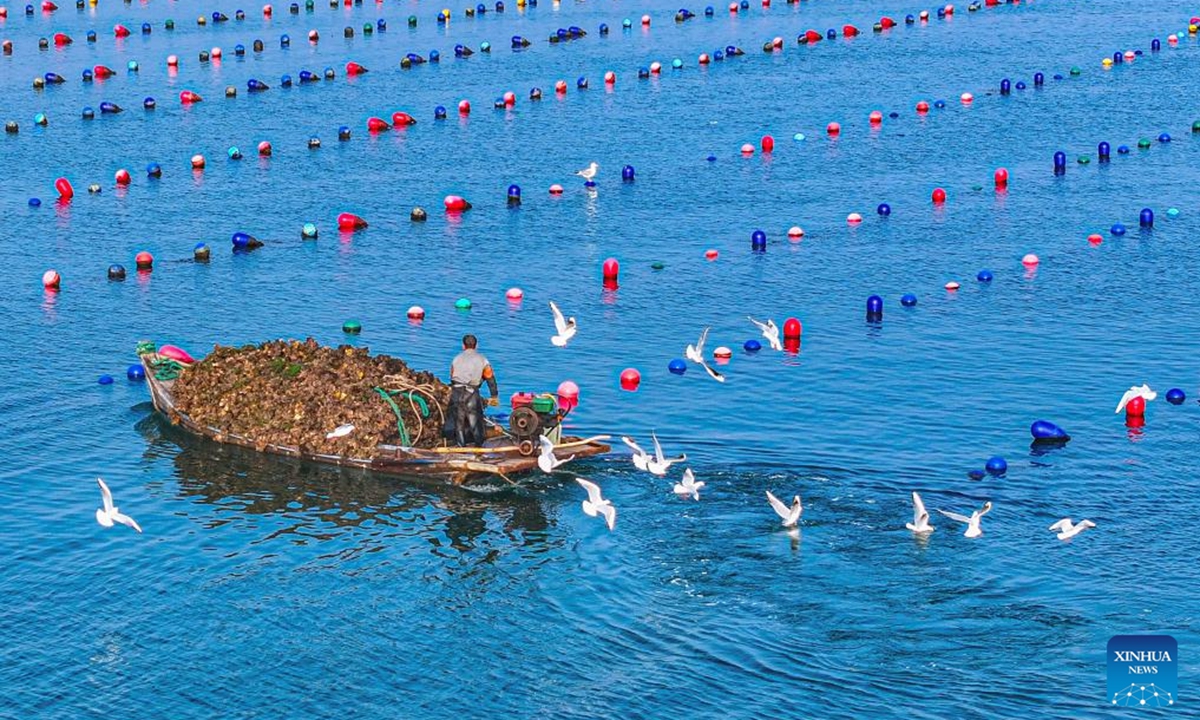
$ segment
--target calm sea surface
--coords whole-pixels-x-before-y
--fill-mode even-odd
[[[0,718],[1105,717],[1105,646],[1111,635],[1164,633],[1180,642],[1180,712],[1192,704],[1200,678],[1197,536],[1190,528],[1200,511],[1200,48],[1185,26],[1195,5],[1177,2],[1037,1],[937,17],[933,9],[890,0],[808,0],[674,22],[678,2],[543,2],[464,18],[465,2],[448,2],[452,19],[434,22],[439,5],[392,1],[234,20],[235,4],[104,2],[48,14],[10,4],[0,37],[13,40],[13,55],[0,57],[0,118],[21,124],[0,138]],[[651,430],[707,484],[698,504],[670,493],[672,480],[635,472],[624,453],[567,468],[598,482],[620,511],[614,533],[582,512],[572,471],[495,496],[281,461],[190,439],[153,414],[145,385],[125,382],[137,340],[182,344],[196,355],[214,345],[310,336],[343,343],[342,321],[361,320],[363,333],[350,341],[442,373],[465,331],[479,335],[504,392],[551,389],[573,379],[583,391],[573,430],[648,438]],[[994,507],[976,541],[935,512],[936,533],[916,540],[905,528],[918,489],[931,509]],[[695,368],[677,378],[666,365],[710,325],[709,345],[734,347],[726,384],[713,383]],[[746,315],[803,321],[802,351],[741,351],[756,332]],[[1112,408],[1128,386],[1155,387],[1145,427],[1131,431]],[[146,533],[98,527],[100,475]],[[806,503],[798,538],[780,528],[763,491]],[[578,337],[565,350],[551,347],[548,300],[578,318]],[[1028,425],[1044,417],[1073,436],[1066,447],[1031,450]],[[419,120],[409,129],[370,136],[366,119],[406,110]],[[1096,528],[1064,544],[1045,528],[1066,515]],[[851,22],[864,33],[799,47],[794,39]],[[336,80],[280,87],[281,75],[335,68]],[[608,256],[621,260],[621,289],[603,293],[599,265]],[[1000,454],[1010,463],[1006,475],[974,481],[966,473]],[[458,219],[441,212],[441,197],[463,194],[476,206]],[[246,231],[266,243],[253,254],[233,255],[229,238]],[[338,212],[357,212],[370,229],[339,235]],[[882,323],[864,322],[864,303],[874,293],[886,301]],[[405,53],[441,52],[441,62],[400,70]],[[736,44],[746,51],[703,68],[697,57]],[[621,392],[616,381],[626,367],[642,372],[641,390]],[[1100,58],[1131,48],[1146,54],[1105,71]],[[582,26],[586,38],[549,45],[557,27]],[[68,177],[74,202],[57,204],[54,179]],[[49,71],[67,80],[37,92],[30,81]],[[601,163],[595,193],[574,172]],[[62,292],[44,293],[45,269],[63,275]],[[37,50],[38,38],[74,37],[71,46]],[[133,269],[138,250],[157,259],[150,275]],[[192,246],[212,245],[212,262],[192,263]],[[110,66],[109,79],[80,81],[84,69]],[[884,13],[901,25],[876,35],[870,27]],[[775,151],[740,155],[768,133]],[[1012,175],[1008,193],[996,194],[994,169]],[[504,203],[509,184],[525,192],[519,209]],[[766,231],[766,254],[752,254],[750,235]],[[1065,176],[1054,177],[1051,155],[1069,155]],[[905,26],[903,15],[930,9],[932,20]],[[1190,399],[1173,407],[1161,398],[1173,386]],[[661,76],[638,80],[637,68],[663,63]],[[1112,162],[1096,162],[1096,143],[1112,144]],[[1138,230],[1143,207],[1156,211],[1156,226]],[[198,52],[220,47],[221,62],[198,63]],[[1030,85],[1002,98],[1002,77]],[[125,265],[126,282],[106,281],[105,269]],[[415,303],[429,314],[410,325],[404,311]],[[300,227],[314,221],[320,239],[304,243]],[[121,167],[134,176],[127,190],[113,184]],[[525,302],[509,304],[504,291],[519,285]],[[783,37],[784,51],[764,54],[762,44]],[[414,206],[429,209],[429,222],[412,224]],[[919,117],[918,100],[947,102]],[[935,187],[948,193],[942,207],[929,203]],[[147,163],[160,163],[162,179],[146,178]],[[510,89],[514,109],[492,109]],[[1021,265],[1026,252],[1041,259],[1035,271]],[[885,113],[879,130],[867,123],[872,110]],[[622,183],[620,169],[632,165],[636,181]]]

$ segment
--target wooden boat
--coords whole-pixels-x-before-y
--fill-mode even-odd
[[[377,446],[374,457],[362,458],[307,452],[295,447],[257,443],[252,439],[214,427],[202,426],[177,408],[172,395],[173,379],[159,379],[156,375],[159,356],[149,353],[140,356],[155,409],[176,425],[192,433],[217,442],[241,446],[271,454],[296,458],[327,464],[365,469],[395,475],[436,479],[456,485],[465,485],[496,480],[515,485],[517,477],[538,470],[536,453],[529,455],[522,454],[519,447],[503,435],[489,439],[479,448],[440,447],[426,449],[384,444]],[[604,443],[610,436],[599,435],[586,438],[562,436],[555,446],[560,455],[575,455],[578,460],[610,452],[610,446]]]

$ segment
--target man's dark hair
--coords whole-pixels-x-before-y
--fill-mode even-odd
[[[472,334],[463,335],[462,344],[465,349],[473,349],[477,347],[477,338]]]

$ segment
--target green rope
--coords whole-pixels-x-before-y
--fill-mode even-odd
[[[401,445],[406,447],[411,445],[411,440],[407,432],[400,409],[393,399],[393,395],[397,394],[412,400],[418,405],[422,418],[428,418],[430,414],[426,401],[420,396],[410,391],[398,391],[393,393],[379,387],[372,388],[386,401],[393,411],[397,419],[397,426]]]
[[[136,353],[139,357],[146,354],[150,354],[156,352],[156,347],[153,342],[146,340],[142,340],[137,343],[136,348]]]
[[[174,380],[179,378],[183,369],[183,365],[175,360],[160,358],[151,362],[151,365],[154,369],[154,377],[161,381],[167,381]]]

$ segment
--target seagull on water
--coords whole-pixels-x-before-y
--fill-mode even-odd
[[[704,346],[710,329],[706,327],[702,332],[695,346],[690,344],[685,347],[685,357],[689,360],[702,366],[709,376],[720,383],[725,381],[724,375],[709,366],[705,360],[703,354]]]
[[[1130,401],[1137,397],[1141,397],[1147,402],[1151,401],[1157,398],[1157,392],[1153,391],[1146,383],[1139,386],[1132,386],[1121,398],[1116,408],[1115,413],[1120,413]]]
[[[1070,517],[1059,520],[1048,528],[1052,532],[1057,531],[1057,539],[1065,541],[1070,539],[1087,529],[1096,527],[1095,523],[1087,519],[1083,519],[1077,524],[1073,524]]]
[[[587,182],[592,182],[597,174],[599,166],[597,162],[593,162],[585,169],[579,171],[575,174],[581,177]]]
[[[794,496],[791,506],[786,505],[769,491],[767,491],[766,496],[771,506],[781,519],[783,527],[796,527],[803,510],[801,499],[798,494]]]
[[[906,523],[906,528],[915,533],[920,534],[931,533],[936,529],[928,523],[929,515],[923,502],[918,493],[914,491],[912,494],[912,498],[914,510],[914,518],[912,523]]]
[[[114,505],[111,491],[101,478],[96,478],[102,494],[103,507],[96,510],[95,516],[100,525],[107,528],[112,527],[117,523],[128,526],[141,533],[142,529],[132,518],[119,512],[119,508]]]
[[[594,483],[585,479],[576,477],[576,481],[588,492],[588,499],[582,502],[582,510],[590,517],[603,516],[610,531],[614,529],[617,511],[610,501],[602,497],[600,488]]]
[[[344,424],[327,433],[326,438],[331,439],[340,438],[348,435],[355,430],[355,426],[352,424]]]
[[[555,303],[552,300],[549,304],[553,314],[556,330],[556,334],[551,337],[552,344],[557,347],[565,347],[570,339],[573,338],[577,330],[575,317],[564,318],[563,314]]]
[[[682,497],[691,496],[694,500],[699,501],[699,490],[706,485],[704,481],[697,482],[692,471],[688,468],[684,470],[682,481],[674,486],[674,493]]]
[[[939,509],[938,512],[947,517],[953,520],[967,524],[967,528],[964,534],[965,537],[974,538],[983,534],[980,525],[982,516],[988,513],[992,508],[992,503],[988,501],[978,510],[974,511],[970,517],[963,516],[963,515],[949,512]]]
[[[540,446],[540,453],[538,459],[538,465],[541,470],[546,473],[551,473],[558,467],[574,459],[576,455],[572,455],[564,459],[557,458],[554,453],[555,444],[544,435],[539,438]]]
[[[750,321],[759,328],[763,336],[768,342],[772,350],[781,351],[783,348],[780,338],[780,331],[778,327],[772,319],[763,322],[747,316]]]

